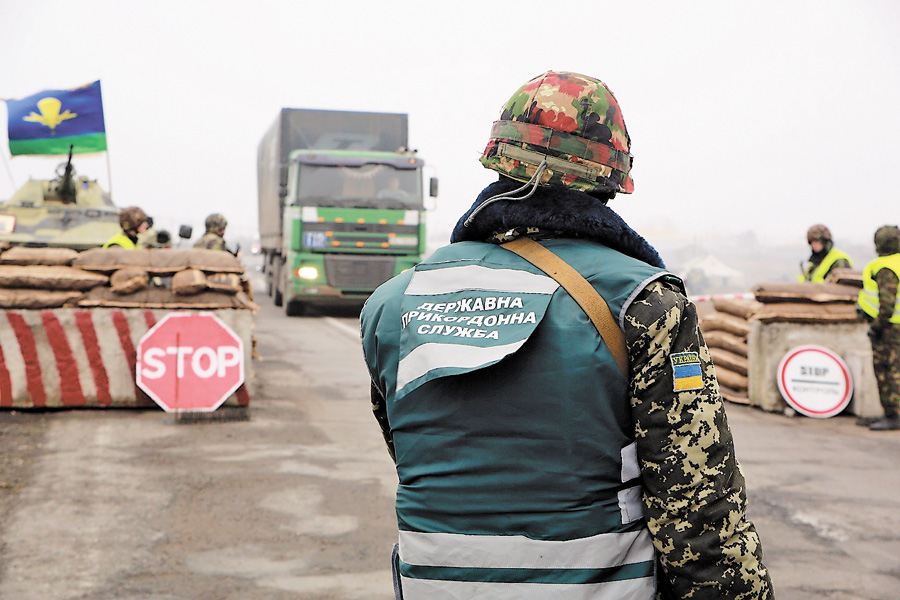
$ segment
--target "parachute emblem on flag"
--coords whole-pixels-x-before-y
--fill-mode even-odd
[[[40,114],[33,112],[23,118],[23,120],[42,124],[48,127],[53,133],[58,124],[66,120],[75,118],[79,115],[68,110],[68,109],[61,113],[62,104],[60,100],[54,97],[48,97],[40,100],[36,103]]]
[[[7,99],[9,148],[12,155],[56,154],[67,154],[71,146],[74,154],[80,154],[107,151],[107,145],[100,84],[99,80],[90,84],[71,89],[45,90],[20,99]]]

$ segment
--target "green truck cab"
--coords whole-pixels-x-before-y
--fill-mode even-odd
[[[407,148],[407,118],[406,114],[284,109],[259,145],[258,168],[260,243],[268,292],[289,316],[300,314],[309,307],[359,306],[379,284],[420,262],[425,250],[426,231],[423,174],[424,161]],[[431,178],[428,195],[437,195],[437,181]]]

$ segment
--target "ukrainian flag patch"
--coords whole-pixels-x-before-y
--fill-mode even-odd
[[[703,388],[703,384],[700,359],[698,353],[694,352],[685,352],[671,355],[670,359],[673,369],[674,391],[677,392],[682,391],[695,390]]]

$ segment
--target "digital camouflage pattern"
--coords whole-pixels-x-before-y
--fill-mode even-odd
[[[144,211],[141,208],[134,206],[122,208],[119,214],[119,222],[122,229],[126,231],[138,229],[142,223],[148,220],[148,218]]]
[[[225,230],[227,226],[227,221],[224,215],[220,213],[213,213],[208,216],[205,221],[205,227],[207,232],[215,232],[217,233]]]
[[[874,235],[874,241],[876,253],[880,256],[885,256],[893,254],[900,253],[900,229],[896,226],[890,226],[886,225],[879,228]]]
[[[621,111],[613,94],[602,81],[575,73],[549,71],[524,84],[503,106],[500,119],[494,123],[489,141],[481,158],[482,165],[513,179],[526,182],[532,178],[542,159],[548,158],[548,166],[541,179],[542,184],[562,184],[581,191],[632,193],[630,141]]]
[[[872,339],[873,365],[879,392],[880,402],[886,415],[897,414],[900,410],[900,326],[889,322],[894,310],[900,283],[897,276],[891,269],[883,268],[874,275],[878,285],[879,313],[872,325],[873,332]],[[879,240],[876,234],[876,245]]]
[[[807,234],[807,240],[809,244],[816,240],[824,242],[828,241],[832,241],[832,235],[829,229],[824,225],[819,224],[809,227]]]
[[[222,236],[208,230],[204,235],[195,242],[193,246],[195,248],[228,251],[226,244]]]
[[[746,518],[746,498],[744,478],[735,453],[710,354],[699,329],[696,308],[671,284],[661,281],[650,284],[626,313],[625,333],[631,367],[631,403],[635,420],[636,438],[645,491],[643,497],[646,518],[665,576],[659,598],[690,598],[694,600],[771,600],[774,596],[769,575],[762,561],[762,549],[755,528]],[[684,352],[699,353],[703,383],[701,390],[675,392],[670,356]]]

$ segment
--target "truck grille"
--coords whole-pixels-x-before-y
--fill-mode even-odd
[[[395,261],[394,257],[349,255],[327,255],[324,260],[327,281],[330,286],[344,290],[352,290],[371,291],[394,275]]]

